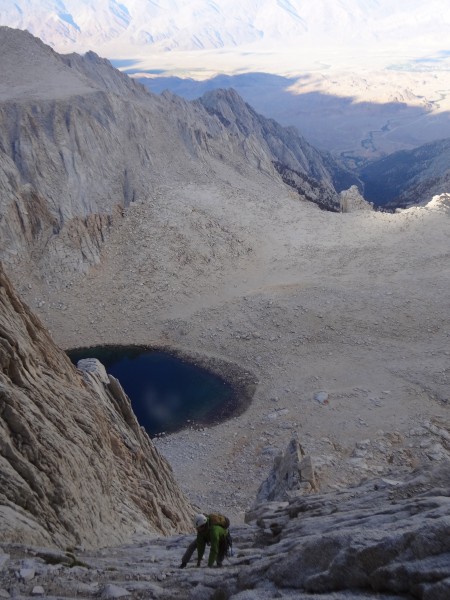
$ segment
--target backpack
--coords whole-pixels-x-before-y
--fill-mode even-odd
[[[225,556],[229,557],[233,556],[233,551],[232,547],[233,543],[232,537],[229,531],[230,522],[229,518],[219,513],[213,513],[208,516],[210,525],[218,525],[227,530],[226,535],[223,541],[225,548]]]
[[[230,521],[229,518],[219,513],[213,513],[209,515],[208,514],[210,526],[211,525],[218,525],[224,528],[224,529],[228,529],[230,525]]]

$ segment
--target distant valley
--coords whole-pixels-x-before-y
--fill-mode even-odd
[[[421,146],[413,150],[396,152],[382,159],[373,162],[362,168],[359,174],[364,184],[364,192],[366,199],[384,208],[403,208],[431,198],[435,194],[446,192],[450,189],[450,137]]]
[[[422,106],[413,107],[398,99],[385,103],[365,102],[353,103],[351,98],[341,98],[317,91],[293,96],[286,91],[295,81],[278,76],[261,73],[230,76],[223,75],[201,82],[173,77],[154,77],[136,78],[146,87],[157,94],[169,90],[192,101],[213,90],[231,87],[240,93],[245,100],[263,114],[277,114],[279,122],[285,125],[294,124],[307,139],[323,150],[327,148],[348,171],[347,176],[338,185],[340,191],[356,183],[365,199],[384,210],[393,210],[429,200],[436,194],[450,191],[450,155],[449,151],[450,129],[450,112],[435,113],[424,101]],[[380,128],[369,131],[369,127]]]

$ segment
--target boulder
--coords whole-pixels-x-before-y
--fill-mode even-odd
[[[305,456],[302,448],[297,438],[293,437],[291,440],[284,453],[279,454],[274,460],[273,466],[267,478],[261,485],[257,493],[255,507],[263,502],[281,501],[286,500],[293,495],[298,494],[310,493],[318,490],[318,485],[316,479],[312,460],[310,456]]]

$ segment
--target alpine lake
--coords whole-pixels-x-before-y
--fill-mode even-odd
[[[202,361],[163,350],[137,346],[99,346],[87,348],[79,348],[65,351],[75,366],[81,359],[96,358],[104,365],[107,373],[117,378],[131,401],[132,407],[139,423],[151,437],[165,433],[172,433],[189,427],[210,426],[239,415],[247,408],[253,395],[256,383],[250,373],[243,371],[236,365],[214,361]]]

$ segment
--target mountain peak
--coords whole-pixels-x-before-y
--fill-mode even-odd
[[[26,31],[22,31],[5,27],[0,27],[0,50],[2,58],[2,77],[0,81],[0,100],[27,98],[57,98],[66,97],[74,94],[92,91],[92,84],[69,68],[64,62],[60,56],[38,38]]]

